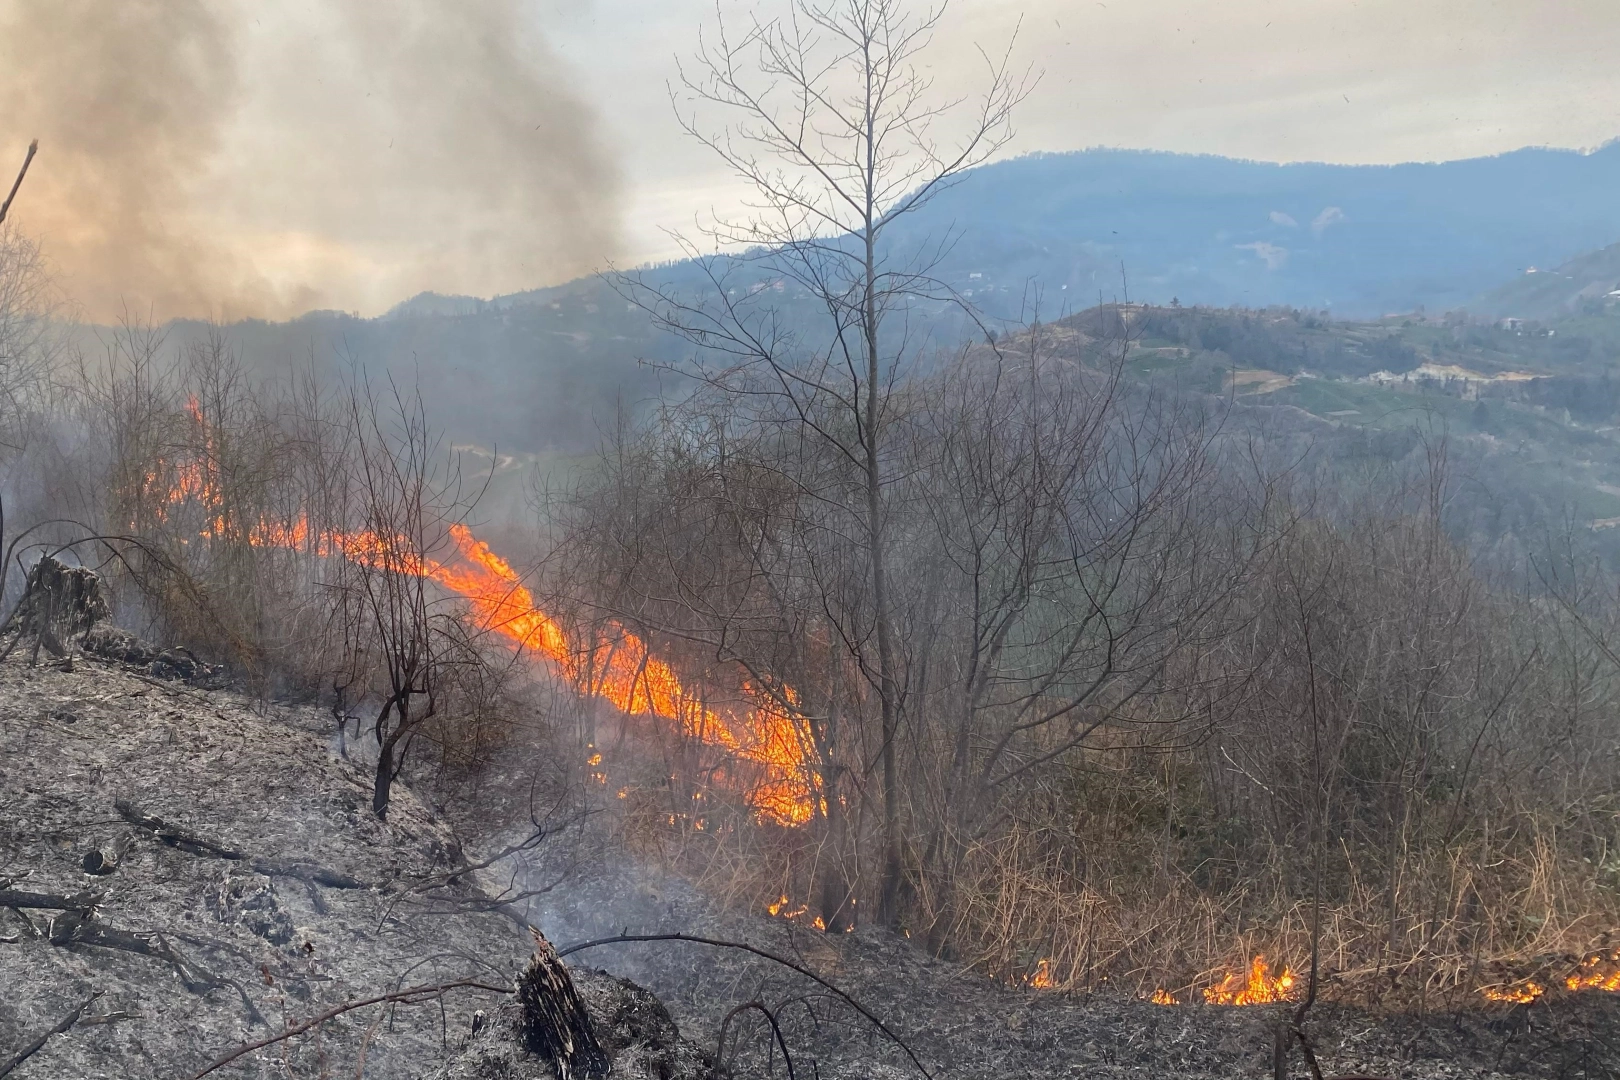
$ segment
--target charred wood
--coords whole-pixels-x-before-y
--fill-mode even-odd
[[[518,984],[517,999],[522,1009],[520,1025],[525,1044],[529,1050],[553,1063],[560,1080],[599,1080],[607,1075],[611,1062],[597,1037],[590,1018],[568,972],[551,943],[536,929],[529,927],[535,942],[535,953]]]
[[[53,1026],[26,1045],[5,1062],[0,1064],[0,1078],[10,1074],[27,1059],[43,1047],[52,1036],[64,1034],[78,1022],[85,1009],[101,996],[101,991],[95,991]]]
[[[255,872],[270,877],[292,878],[309,884],[349,890],[368,888],[367,883],[331,868],[308,862],[254,856],[209,840],[145,813],[128,801],[120,799],[114,802],[120,816],[132,825],[147,832],[165,845],[193,855],[246,863]]]
[[[18,634],[13,646],[28,638],[33,638],[32,660],[37,661],[40,646],[56,657],[66,657],[71,640],[86,633],[97,623],[109,617],[109,609],[101,593],[99,576],[88,568],[68,565],[48,555],[41,558],[28,573],[22,598],[2,630]]]
[[[69,895],[40,893],[7,889],[0,889],[0,907],[15,909],[26,908],[41,910],[77,911],[88,912],[101,900],[101,893],[83,892]]]
[[[202,995],[216,989],[234,989],[239,997],[251,1022],[267,1026],[266,1022],[240,984],[230,979],[212,974],[174,949],[160,933],[135,933],[106,926],[95,921],[93,910],[71,910],[60,913],[51,923],[49,937],[52,944],[62,947],[80,946],[102,948],[147,956],[169,964],[190,992]]]

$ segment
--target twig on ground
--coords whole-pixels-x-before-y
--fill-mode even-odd
[[[0,1077],[6,1077],[28,1058],[43,1047],[52,1036],[66,1033],[79,1019],[84,1010],[102,995],[102,991],[96,990],[87,998],[59,1021],[56,1025],[25,1046],[4,1063],[0,1065]]]
[[[506,995],[513,993],[512,987],[501,987],[471,980],[458,980],[446,983],[414,987],[357,1001],[346,1002],[270,1037],[242,1045],[216,1059],[190,1079],[197,1080],[252,1052],[296,1036],[315,1028],[336,1017],[361,1008],[384,1003],[416,1004],[454,989],[475,989]]]

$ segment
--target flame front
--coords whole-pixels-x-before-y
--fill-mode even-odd
[[[1570,991],[1597,990],[1608,992],[1620,991],[1620,952],[1605,955],[1600,953],[1589,956],[1582,962],[1575,972],[1565,979],[1566,986]]]
[[[588,648],[576,649],[558,623],[539,608],[515,571],[463,524],[449,530],[462,564],[455,567],[431,562],[421,570],[426,576],[470,601],[483,626],[551,659],[576,683],[629,715],[654,717],[675,724],[683,733],[757,766],[761,777],[748,788],[750,801],[759,811],[783,823],[802,824],[812,817],[817,799],[805,753],[808,738],[801,719],[787,707],[798,700],[791,688],[783,686],[772,695],[751,684],[743,685],[744,707],[724,710],[707,706],[702,695],[687,689],[671,665],[651,653],[639,636],[615,623]]]
[[[1481,992],[1488,1000],[1511,1003],[1525,1004],[1537,1001],[1546,991],[1546,987],[1532,980],[1519,984],[1508,986],[1495,986],[1482,988]]]
[[[1286,965],[1273,977],[1269,966],[1262,956],[1254,956],[1245,975],[1228,974],[1220,984],[1204,989],[1203,994],[1206,1003],[1225,1005],[1246,1005],[1271,1003],[1289,999],[1296,977]]]
[[[746,766],[738,779],[757,813],[786,825],[800,825],[812,819],[819,797],[805,748],[811,744],[791,686],[766,688],[744,682],[739,705],[710,707],[704,694],[686,686],[669,663],[651,653],[643,639],[620,624],[610,624],[591,641],[572,641],[555,618],[541,610],[515,570],[462,523],[449,529],[456,556],[446,563],[422,555],[407,540],[364,531],[313,530],[304,514],[289,521],[262,520],[247,526],[232,517],[217,473],[214,434],[194,397],[186,409],[202,435],[198,460],[164,464],[144,478],[143,495],[162,493],[155,506],[160,521],[174,505],[188,502],[200,507],[206,516],[198,531],[203,538],[244,540],[253,546],[291,549],[430,579],[467,601],[483,628],[548,658],[577,686],[630,715],[672,723],[682,734],[723,750]],[[605,783],[605,773],[592,776]]]

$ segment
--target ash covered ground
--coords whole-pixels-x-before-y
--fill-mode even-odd
[[[1270,1076],[1274,1011],[1268,1008],[1162,1007],[1109,993],[1075,997],[1006,988],[878,930],[828,936],[762,916],[720,909],[678,878],[613,848],[592,826],[482,871],[465,870],[527,827],[486,808],[454,826],[401,786],[385,822],[370,814],[367,769],[336,754],[328,715],[312,708],[264,706],[228,689],[208,690],[102,659],[33,668],[18,655],[0,664],[0,889],[53,895],[99,894],[87,927],[66,911],[0,909],[0,1066],[89,999],[78,1021],[15,1066],[17,1078],[191,1077],[244,1041],[261,1040],[344,1001],[458,979],[509,988],[530,956],[525,917],[561,946],[615,934],[675,932],[750,943],[818,973],[876,1013],[936,1078]],[[568,958],[618,1077],[703,1078],[728,1014],[756,1001],[777,1018],[781,1044],[752,1006],[732,1015],[723,1059],[738,1076],[787,1075],[780,1045],[792,1056],[796,1076],[893,1078],[922,1075],[904,1051],[828,989],[752,953],[678,942],[611,945]],[[1319,1005],[1309,1021],[1328,1077],[1604,1077],[1620,1074],[1620,995],[1592,994],[1522,1006],[1393,1018]],[[544,1077],[555,1071],[519,1046],[507,997],[465,988],[419,1004],[348,1012],[311,1033],[244,1056],[213,1076]],[[513,884],[544,891],[504,911],[491,899]],[[88,875],[83,859],[94,851],[118,859],[112,874]],[[173,833],[204,839],[234,857],[173,843]],[[1307,1075],[1295,1053],[1290,1074]]]
[[[81,656],[72,666],[28,666],[21,650],[0,666],[0,889],[49,896],[96,894],[93,917],[21,905],[0,914],[0,1067],[88,1000],[79,1020],[14,1067],[19,1079],[192,1077],[243,1042],[261,1040],[346,1001],[461,979],[509,989],[527,962],[533,945],[522,925],[453,871],[465,865],[453,831],[406,788],[397,788],[386,822],[371,815],[367,770],[335,754],[329,718],[314,709],[265,707],[229,690],[205,690],[111,662]],[[505,995],[462,988],[415,1005],[377,1006],[340,1015],[312,1033],[245,1056],[211,1075],[227,1077],[550,1076],[550,1068],[516,1046]],[[708,1075],[700,1053],[678,1042],[655,1000],[608,977],[580,972],[580,990],[615,1056],[615,1074],[685,1080]],[[224,857],[133,821],[153,821],[238,857]],[[83,858],[93,851],[117,857],[116,871],[86,874]],[[488,1013],[473,1038],[475,1010]]]
[[[933,959],[909,941],[871,927],[829,936],[782,920],[720,910],[681,880],[619,856],[574,873],[572,885],[528,900],[532,918],[564,943],[634,933],[678,932],[748,942],[814,969],[879,1014],[915,1051],[936,1078],[1021,1078],[1272,1077],[1273,1032],[1284,1011],[1276,1007],[1160,1006],[1121,993],[1067,995],[1003,986],[959,965]],[[1582,1078],[1620,1076],[1620,994],[1583,994],[1524,1006],[1502,1006],[1424,1015],[1378,1014],[1322,1003],[1313,1008],[1307,1025],[1326,1077],[1475,1078],[1506,1076]],[[803,1076],[812,1057],[819,1076],[842,1078],[919,1076],[904,1054],[849,1009],[800,977],[745,953],[680,942],[604,946],[582,954],[658,993],[685,1032],[713,1032],[737,1002],[761,1001],[776,1011]],[[737,1058],[740,1074],[764,1075],[771,1043],[757,1027]],[[555,849],[533,860],[532,880],[545,880]],[[1289,1076],[1311,1075],[1297,1050],[1290,1054]]]

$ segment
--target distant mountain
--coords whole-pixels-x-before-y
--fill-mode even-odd
[[[1439,163],[1380,166],[1263,163],[1218,157],[1117,150],[1029,156],[976,169],[906,224],[897,242],[911,246],[953,230],[957,238],[945,261],[946,276],[998,314],[1013,314],[1028,281],[1042,286],[1046,310],[1065,303],[1074,310],[1120,294],[1122,270],[1133,298],[1148,301],[1250,306],[1289,305],[1349,316],[1457,308],[1530,266],[1556,266],[1575,255],[1620,240],[1620,140],[1593,152],[1529,148],[1493,157]]]
[[[1543,320],[1577,312],[1585,306],[1610,304],[1620,297],[1620,242],[1580,256],[1550,269],[1532,267],[1516,278],[1490,291],[1470,306],[1471,310],[1490,316]]]
[[[1432,313],[1457,308],[1512,277],[1522,287],[1526,267],[1563,266],[1574,256],[1620,239],[1620,145],[1619,141],[1594,152],[1534,149],[1467,161],[1389,166],[1283,165],[1215,157],[1115,150],[1033,155],[976,169],[889,234],[897,256],[942,249],[937,271],[992,318],[1020,321],[1033,313],[1027,298],[1041,295],[1040,316],[1048,320],[1124,294],[1145,302],[1259,308],[1282,304],[1343,318],[1425,309]],[[307,364],[385,371],[420,387],[451,439],[524,451],[569,450],[591,445],[621,409],[636,411],[661,390],[681,385],[660,369],[688,353],[601,279],[585,278],[564,285],[485,299],[422,293],[374,320],[326,311],[278,325],[254,320],[233,326],[229,335],[251,369],[268,374]],[[800,291],[774,279],[757,300],[809,328],[814,307]],[[677,262],[645,269],[645,278],[697,297],[709,287],[696,263]],[[940,345],[952,347],[969,328],[940,304],[916,311]],[[1594,272],[1551,291],[1554,305],[1606,278]],[[180,323],[170,329],[175,346],[209,332],[206,326]]]

